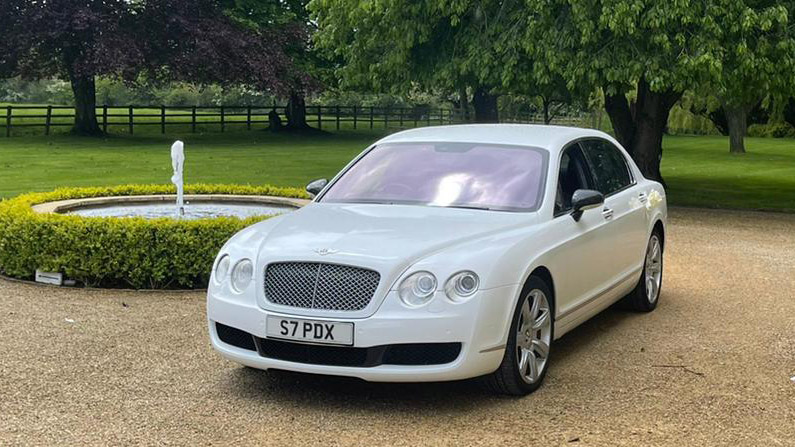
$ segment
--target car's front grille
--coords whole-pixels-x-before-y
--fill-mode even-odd
[[[355,311],[363,309],[369,304],[377,288],[380,278],[379,273],[369,269],[328,263],[306,262],[279,262],[269,264],[266,268],[264,278],[264,290],[266,299],[273,304],[300,308],[345,311]]]

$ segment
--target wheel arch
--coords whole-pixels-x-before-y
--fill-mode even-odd
[[[520,297],[527,293],[531,277],[536,277],[542,280],[549,288],[552,295],[550,298],[554,310],[556,307],[556,296],[554,280],[549,269],[542,265],[541,265],[534,268],[530,274],[526,278],[520,294]],[[555,311],[553,311],[552,314],[554,322]]]
[[[654,224],[652,228],[652,233],[657,232],[659,232],[661,241],[660,241],[663,248],[665,248],[665,229],[664,224],[662,220],[658,218]]]

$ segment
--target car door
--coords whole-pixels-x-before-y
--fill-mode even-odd
[[[595,138],[581,141],[581,145],[595,180],[597,190],[605,195],[605,202],[600,214],[605,221],[605,228],[597,245],[600,252],[611,254],[604,257],[601,267],[603,282],[601,289],[606,290],[632,275],[641,267],[638,263],[642,258],[645,247],[646,230],[645,219],[645,208],[639,197],[636,183],[623,152],[608,140]]]
[[[562,151],[558,167],[557,190],[550,239],[561,242],[552,250],[552,255],[548,262],[551,272],[562,280],[556,282],[556,318],[562,319],[573,315],[593,298],[604,281],[601,266],[609,254],[601,251],[605,221],[600,209],[586,210],[577,221],[572,216],[571,198],[574,192],[579,189],[596,189],[595,180],[580,145],[575,142]]]

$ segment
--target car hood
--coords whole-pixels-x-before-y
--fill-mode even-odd
[[[417,260],[460,243],[487,236],[519,226],[532,224],[535,220],[535,213],[521,213],[406,205],[312,203],[303,208],[274,219],[263,231],[258,258],[261,264],[277,261],[292,260],[338,263],[372,268],[388,276],[399,274]]]

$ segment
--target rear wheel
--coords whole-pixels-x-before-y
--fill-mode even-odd
[[[659,298],[662,284],[663,268],[663,248],[662,237],[659,230],[655,230],[652,234],[647,245],[647,248],[642,275],[635,289],[623,299],[630,309],[641,312],[651,312],[656,308]]]
[[[531,276],[515,309],[503,360],[497,370],[484,378],[487,387],[496,393],[519,396],[528,394],[539,388],[547,372],[553,336],[553,306],[551,290],[544,280]]]

